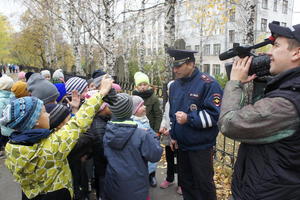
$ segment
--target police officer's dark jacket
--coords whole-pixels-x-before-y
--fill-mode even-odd
[[[232,189],[233,195],[236,200],[300,200],[300,131],[299,127],[293,135],[273,143],[260,145],[242,143],[240,146],[237,162],[236,162],[232,185]],[[300,115],[300,67],[297,67],[275,77],[267,86],[265,92],[265,97],[282,97],[292,102],[297,110],[299,117]]]
[[[219,84],[213,78],[206,74],[201,73],[196,67],[191,77],[175,80],[170,87],[170,94],[169,98],[170,106],[171,137],[177,141],[180,149],[185,150],[196,150],[207,149],[215,145],[218,132],[217,122],[219,115],[222,96],[222,90]],[[182,125],[178,124],[176,121],[175,112],[180,111],[187,113],[188,117],[188,122]]]

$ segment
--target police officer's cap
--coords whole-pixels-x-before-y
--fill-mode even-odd
[[[190,62],[194,62],[195,60],[194,54],[199,52],[190,50],[172,49],[168,49],[167,52],[172,58],[173,56],[173,63],[172,67],[177,67],[185,63]]]

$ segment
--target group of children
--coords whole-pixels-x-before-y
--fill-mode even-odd
[[[95,188],[97,199],[117,200],[122,199],[149,199],[149,184],[154,187],[157,185],[155,174],[157,163],[161,159],[162,151],[158,137],[158,131],[169,138],[166,126],[161,127],[162,113],[159,100],[150,86],[148,75],[138,71],[134,76],[136,89],[132,92],[133,96],[121,92],[121,87],[113,82],[110,76],[100,70],[96,70],[88,81],[78,77],[72,77],[65,82],[63,72],[59,69],[54,72],[52,76],[48,70],[44,70],[40,73],[24,72],[19,73],[17,83],[4,73],[0,79],[0,102],[1,148],[5,148],[6,159],[5,164],[21,187],[23,200],[32,199],[38,200],[55,199],[89,199],[89,192],[91,185]],[[167,188],[174,180],[168,177],[159,187]]]

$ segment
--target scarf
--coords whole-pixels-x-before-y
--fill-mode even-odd
[[[9,138],[12,144],[35,144],[39,142],[43,139],[48,137],[51,133],[50,130],[46,129],[31,129],[33,130],[29,130],[21,131],[23,132],[17,131],[13,132]]]

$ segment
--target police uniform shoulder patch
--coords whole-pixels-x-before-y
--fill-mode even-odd
[[[207,75],[206,74],[202,74],[200,77],[204,82],[209,83],[213,81],[213,79]]]
[[[219,107],[221,104],[221,95],[217,93],[213,94],[213,102],[215,106]]]

